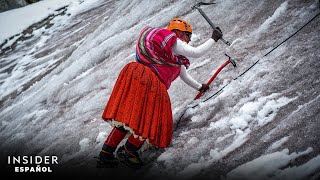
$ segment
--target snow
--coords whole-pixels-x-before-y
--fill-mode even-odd
[[[266,151],[266,152],[270,152],[279,148],[286,142],[290,139],[289,138],[287,135],[286,137],[284,137],[278,141],[274,142]]]
[[[213,158],[209,160],[208,164],[210,164],[214,162],[215,161],[219,160],[227,155],[231,152],[235,150],[235,149],[239,147],[247,141],[250,130],[248,129],[244,132],[238,129],[235,133],[236,133],[236,138],[235,136],[234,140],[231,145],[230,145],[226,148],[220,151],[218,150],[220,149],[215,149],[210,151],[210,157]]]
[[[266,21],[262,23],[257,30],[254,31],[254,34],[260,34],[265,32],[275,20],[277,20],[284,12],[285,14],[286,8],[287,10],[288,2],[286,1],[283,3],[277,8],[272,16],[265,20]]]
[[[5,40],[14,35],[19,34],[24,30],[33,24],[38,22],[48,17],[48,16],[56,13],[56,10],[66,6],[71,6],[69,12],[74,15],[89,8],[92,8],[93,5],[102,0],[81,0],[83,1],[77,0],[46,0],[44,1],[40,1],[23,7],[0,13],[0,22],[1,26],[0,41],[0,45]]]
[[[25,29],[31,25],[38,22],[47,17],[51,14],[53,14],[55,10],[70,4],[71,0],[49,0],[45,1],[40,1],[37,3],[32,4],[28,6],[22,7],[24,8],[19,8],[8,11],[6,11],[0,14],[0,24],[2,25],[0,38],[0,42],[2,42],[6,39],[12,36],[20,33]],[[14,20],[19,18],[19,21]]]
[[[309,20],[318,10],[318,1],[301,2],[285,1],[270,3],[266,0],[260,1],[226,1],[218,0],[214,6],[203,6],[203,11],[223,30],[225,39],[233,43],[229,48],[218,40],[211,51],[203,57],[190,59],[191,65],[187,72],[199,82],[205,82],[226,59],[225,52],[237,59],[237,68],[227,65],[212,83],[209,90],[197,101],[192,100],[198,92],[177,79],[168,91],[171,99],[174,123],[183,115],[169,147],[159,151],[153,151],[145,147],[141,153],[142,157],[147,163],[143,176],[153,178],[159,175],[181,178],[207,177],[213,179],[218,175],[223,179],[307,179],[319,175],[320,165],[318,129],[319,125],[319,57],[319,27],[315,25],[301,32],[267,56],[263,55]],[[0,13],[0,43],[8,40],[1,49],[9,48],[21,37],[29,37],[24,41],[18,41],[17,46],[9,51],[1,54],[0,67],[0,125],[1,155],[5,157],[13,151],[17,154],[56,154],[59,158],[59,165],[66,167],[70,164],[87,169],[95,169],[95,162],[92,157],[97,156],[112,127],[101,119],[101,114],[111,93],[118,74],[125,64],[135,60],[135,40],[142,27],[148,25],[163,28],[172,17],[181,16],[192,24],[194,31],[191,44],[196,46],[206,41],[211,35],[210,26],[197,11],[189,11],[194,1],[156,1],[152,3],[148,1],[58,0],[44,0],[28,6]],[[57,15],[51,20],[52,26],[35,29],[29,34],[21,34],[27,28],[53,14]],[[241,77],[234,79],[258,60],[261,61]],[[57,9],[66,6],[66,14],[58,15]],[[214,97],[204,100],[225,86],[223,90]],[[246,7],[253,7],[249,13]]]
[[[291,161],[299,157],[307,154],[313,151],[313,148],[309,148],[304,151],[298,153],[294,152],[290,154],[288,149],[286,149],[266,155],[260,157],[240,166],[233,170],[228,173],[226,179],[299,179],[306,176],[310,174],[310,171],[302,171],[307,168],[303,167],[286,168],[283,170],[281,170]],[[307,163],[311,171],[314,170],[319,169],[320,167],[319,163],[314,163],[320,157],[314,157],[316,158],[311,160]],[[298,173],[292,173],[294,169]],[[281,171],[280,172],[278,176],[277,171]]]
[[[257,126],[262,126],[272,121],[277,112],[281,107],[286,105],[297,98],[292,98],[282,97],[275,99],[280,95],[276,93],[265,97],[264,97],[258,92],[254,92],[246,99],[244,104],[241,102],[233,108],[234,110],[233,116],[227,116],[217,122],[213,122],[210,124],[210,128],[214,128],[223,129],[230,127],[232,129],[238,129],[242,130],[248,128],[250,121],[257,121]],[[198,116],[193,116],[192,119],[197,117]],[[251,98],[255,101],[250,101]]]

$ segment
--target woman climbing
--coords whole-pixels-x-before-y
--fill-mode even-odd
[[[113,128],[104,143],[98,157],[97,167],[116,167],[119,161],[133,168],[138,168],[142,167],[143,163],[139,156],[138,151],[145,141],[159,148],[164,148],[169,146],[172,140],[173,124],[171,105],[170,98],[167,91],[174,80],[179,76],[186,84],[199,91],[210,89],[206,84],[201,84],[194,80],[186,71],[190,64],[188,57],[196,58],[206,54],[213,44],[219,40],[223,35],[219,27],[213,30],[211,38],[201,45],[197,47],[193,47],[187,44],[191,41],[192,29],[189,23],[180,18],[173,18],[166,28],[153,28],[148,26],[143,28],[138,38],[136,45],[136,62],[130,62],[122,69],[114,86],[113,90],[102,115],[103,120],[110,122]],[[128,133],[130,135],[124,145],[118,148],[120,143]],[[114,153],[117,148],[116,159]]]

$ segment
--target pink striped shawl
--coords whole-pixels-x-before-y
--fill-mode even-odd
[[[139,36],[136,46],[136,57],[137,61],[149,67],[152,71],[156,73],[162,83],[163,82],[166,86],[168,90],[172,82],[179,76],[180,72],[181,61],[174,55],[172,51],[172,47],[177,40],[177,36],[172,32],[170,30],[158,28],[153,28],[148,26],[143,28]]]

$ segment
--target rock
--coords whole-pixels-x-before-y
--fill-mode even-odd
[[[0,13],[5,11],[13,9],[22,7],[32,3],[38,2],[40,0],[0,0]]]

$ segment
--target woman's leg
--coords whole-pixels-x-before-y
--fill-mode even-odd
[[[127,133],[127,129],[126,131],[123,127],[116,128],[118,127],[114,127],[108,136],[104,143],[99,155],[99,159],[97,163],[97,167],[113,167],[117,166],[117,162],[115,159],[113,154],[115,150],[121,141],[123,140]]]
[[[143,165],[143,163],[139,156],[138,151],[142,146],[145,141],[146,140],[140,141],[138,137],[136,139],[132,133],[129,138],[127,140],[124,146],[119,147],[118,151],[117,152],[117,157],[119,160],[121,162],[125,164],[130,167],[137,169],[142,167]]]

